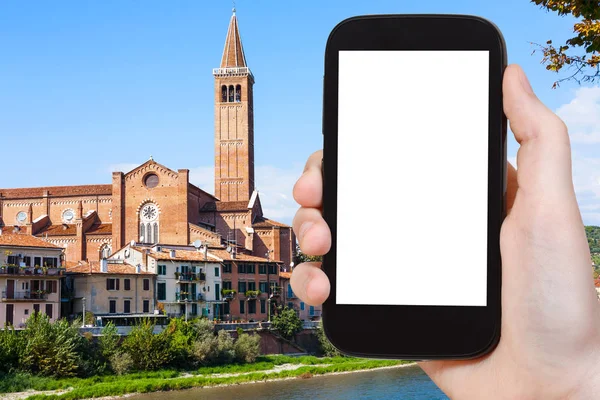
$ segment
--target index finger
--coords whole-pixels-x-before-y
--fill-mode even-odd
[[[322,190],[323,182],[321,165],[322,165],[323,152],[320,150],[313,153],[308,159],[302,175],[296,183],[293,189],[293,196],[297,203],[303,207],[312,208],[321,208],[323,192]]]

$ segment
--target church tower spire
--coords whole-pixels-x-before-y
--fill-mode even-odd
[[[254,146],[253,91],[254,77],[248,67],[242,44],[235,8],[230,20],[220,66],[212,71],[215,78],[215,196],[222,201],[244,201],[248,202],[254,190]]]

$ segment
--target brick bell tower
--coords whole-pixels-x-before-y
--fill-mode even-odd
[[[254,78],[247,65],[242,45],[235,8],[230,20],[220,67],[212,70],[215,78],[215,196],[224,202],[241,201],[248,202],[254,190],[254,147],[253,90]]]

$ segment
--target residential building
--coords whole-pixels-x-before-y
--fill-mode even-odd
[[[142,268],[127,263],[122,260],[104,260],[100,262],[80,262],[75,265],[70,265],[68,269],[68,287],[73,293],[73,314],[79,314],[84,311],[93,313],[96,318],[110,319],[120,325],[126,325],[136,317],[143,316],[150,317],[154,315],[156,310],[155,293],[156,274],[140,269]]]
[[[322,308],[321,306],[312,306],[305,303],[299,298],[296,295],[293,291],[291,285],[291,272],[280,272],[280,278],[281,286],[283,290],[281,300],[282,305],[295,310],[301,320],[316,320],[321,318]]]
[[[59,319],[61,315],[61,285],[60,280],[64,270],[62,267],[63,249],[38,238],[29,235],[12,232],[5,228],[0,230],[0,286],[2,290],[0,313],[0,328],[8,324],[18,328],[24,327],[26,321],[33,312],[45,313],[53,321]]]
[[[142,270],[157,276],[155,289],[157,308],[171,317],[186,317],[205,316],[209,318],[218,318],[221,313],[220,309],[224,302],[221,295],[222,286],[221,275],[221,263],[208,252],[201,252],[192,246],[178,246],[158,244],[150,246],[139,243],[131,243],[118,251],[109,258],[108,262],[116,262],[120,259],[124,262],[139,265]]]

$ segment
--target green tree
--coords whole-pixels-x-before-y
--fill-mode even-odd
[[[155,370],[170,363],[172,359],[170,350],[169,335],[167,329],[158,334],[154,334],[154,329],[155,325],[147,318],[141,320],[135,325],[130,333],[123,342],[123,350],[130,355],[133,362],[134,367],[139,370]]]
[[[0,331],[0,372],[9,373],[18,370],[22,350],[24,346],[22,338],[23,336],[16,331],[12,325],[5,325],[4,329]]]
[[[295,335],[297,333],[302,330],[303,326],[302,322],[299,318],[295,310],[287,307],[283,308],[279,306],[278,313],[272,319],[271,328],[275,330],[282,336],[287,339],[292,339]]]
[[[105,360],[108,360],[116,353],[120,339],[117,328],[111,321],[102,329],[102,334],[99,339],[99,349],[101,354]]]
[[[77,327],[63,319],[52,324],[47,315],[34,312],[27,321],[25,330],[22,332],[24,345],[20,362],[21,367],[24,371],[45,376],[60,377],[69,377],[76,376],[80,370],[80,365],[83,361],[80,354],[84,352],[87,341],[80,335]]]
[[[554,82],[553,88],[558,87],[561,82],[571,80],[579,82],[594,82],[600,78],[600,3],[596,0],[530,0],[535,4],[548,11],[556,12],[560,16],[570,15],[578,19],[573,28],[574,36],[570,38],[563,44],[555,45],[552,40],[548,40],[545,45],[535,44],[542,53],[542,63],[546,65],[546,69],[559,73],[565,66],[570,67],[573,73]]]

